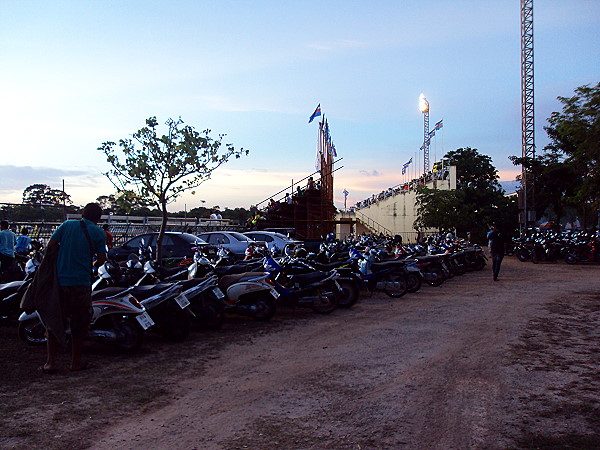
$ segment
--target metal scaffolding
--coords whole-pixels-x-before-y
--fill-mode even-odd
[[[527,160],[535,157],[534,99],[534,51],[533,28],[533,0],[521,0],[521,82],[522,150],[522,157]],[[534,180],[532,175],[523,164],[522,169],[522,194],[521,208],[522,212],[521,223],[526,227],[528,223],[535,221],[534,192]]]

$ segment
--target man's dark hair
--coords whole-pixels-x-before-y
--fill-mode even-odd
[[[82,217],[96,223],[99,221],[102,215],[102,208],[96,203],[88,203],[84,208],[82,213]]]
[[[0,221],[0,227],[3,229],[8,229],[9,225],[8,221],[4,220]]]

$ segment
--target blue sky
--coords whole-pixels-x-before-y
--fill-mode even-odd
[[[198,130],[211,129],[214,134],[227,133],[226,141],[250,150],[250,155],[227,164],[193,194],[185,194],[170,210],[190,209],[196,206],[250,207],[314,171],[317,123],[306,123],[319,102],[329,122],[342,167],[335,174],[335,204],[343,206],[343,189],[349,190],[349,204],[403,181],[401,166],[413,156],[420,160],[424,118],[418,108],[419,93],[424,93],[430,104],[430,122],[444,121],[444,129],[432,142],[430,159],[457,148],[470,146],[491,157],[503,180],[513,180],[517,171],[507,157],[520,154],[520,13],[518,0],[344,1],[57,1],[0,1],[0,129],[1,133],[0,202],[19,202],[24,188],[37,182],[64,189],[78,205],[114,191],[102,173],[109,169],[103,154],[97,150],[102,142],[128,137],[154,115],[162,122],[179,117]],[[536,133],[538,153],[547,142],[543,126],[552,111],[561,110],[556,96],[570,96],[576,86],[600,82],[600,0],[534,0]]]

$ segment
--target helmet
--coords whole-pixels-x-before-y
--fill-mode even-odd
[[[308,253],[306,249],[302,247],[297,247],[295,251],[295,256],[298,258],[303,258],[307,257]]]

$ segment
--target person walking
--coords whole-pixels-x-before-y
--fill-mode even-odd
[[[15,255],[16,235],[10,230],[8,221],[2,220],[0,223],[0,276],[14,263]]]
[[[47,252],[57,252],[56,267],[62,322],[66,330],[67,320],[71,330],[71,360],[70,371],[76,371],[94,368],[94,364],[83,360],[83,349],[84,339],[87,335],[92,317],[91,292],[91,274],[93,258],[97,254],[96,266],[102,265],[106,260],[106,233],[97,224],[102,214],[102,208],[96,203],[89,203],[84,207],[81,220],[72,219],[66,221],[57,228],[50,238],[47,248]],[[59,341],[53,333],[47,332],[47,362],[39,369],[44,373],[52,374],[57,371],[56,358],[59,347]]]
[[[499,231],[495,224],[490,225],[490,230],[487,236],[489,243],[489,247],[492,259],[493,279],[495,281],[497,281],[502,261],[505,254],[506,246],[506,239],[504,234]]]

